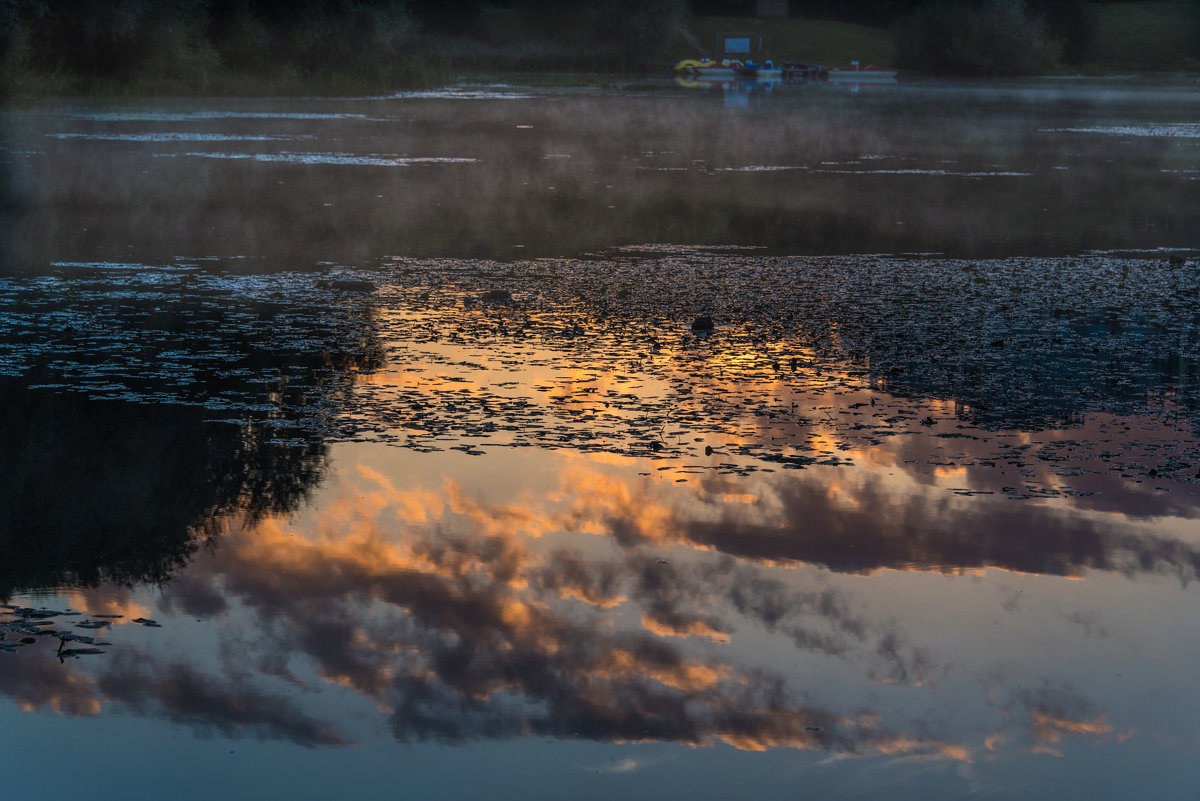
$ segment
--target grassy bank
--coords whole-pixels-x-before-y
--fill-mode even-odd
[[[717,34],[724,32],[753,32],[765,34],[770,39],[771,57],[781,61],[795,61],[832,66],[849,64],[851,60],[882,65],[893,63],[895,47],[891,33],[884,29],[835,21],[798,18],[772,20],[732,17],[695,17],[685,21],[684,30],[708,50],[713,49]],[[673,63],[684,58],[692,58],[700,53],[681,32],[673,41],[669,59]]]
[[[1200,71],[1200,14],[1193,0],[1160,0],[1156,2],[1117,2],[1097,4],[1091,8],[1095,25],[1090,57],[1085,65],[1061,68],[1063,73],[1084,72],[1091,73]],[[694,41],[711,50],[719,32],[761,32],[770,39],[772,56],[777,60],[800,61],[825,65],[842,65],[856,59],[863,63],[893,64],[897,49],[893,32],[885,29],[839,22],[798,18],[771,20],[737,17],[694,17],[685,21],[684,28]],[[669,58],[672,62],[698,55],[698,50],[682,33],[673,40]]]

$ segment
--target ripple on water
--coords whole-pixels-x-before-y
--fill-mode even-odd
[[[288,120],[334,120],[338,119],[365,120],[374,119],[367,115],[355,113],[266,112],[242,112],[211,110],[179,113],[153,110],[134,111],[78,113],[70,115],[73,119],[120,122],[132,121],[141,122],[182,122],[202,120],[244,119]]]
[[[1043,133],[1090,133],[1108,135],[1144,137],[1163,137],[1200,139],[1200,123],[1177,123],[1169,124],[1122,125],[1056,128],[1048,128],[1038,129]]]
[[[375,154],[327,153],[307,153],[293,152],[271,153],[192,152],[191,152],[181,154],[187,157],[238,160],[251,160],[260,162],[308,165],[367,166],[401,167],[434,164],[454,164],[477,163],[478,159],[462,157],[410,157]],[[176,154],[157,154],[163,156],[172,156]]]
[[[46,134],[48,138],[77,140],[100,141],[163,142],[226,142],[241,141],[254,142],[277,141],[290,141],[313,138],[309,136],[270,135],[250,135],[215,133],[203,133],[191,132],[179,133],[149,132],[124,134],[112,133],[60,133]]]
[[[454,86],[436,89],[404,91],[365,99],[385,100],[394,99],[439,99],[462,100],[518,100],[535,98],[540,95],[525,91],[515,90],[505,84],[480,86]]]
[[[713,172],[757,173],[789,171],[803,171],[816,174],[867,175],[921,175],[939,177],[987,178],[992,177],[1028,177],[1034,174],[1030,172],[1005,170],[975,171],[952,170],[941,168],[891,168],[857,169],[849,168],[856,162],[848,162],[843,164],[823,162],[821,166],[801,165],[773,165],[763,164],[723,167],[717,168]]]

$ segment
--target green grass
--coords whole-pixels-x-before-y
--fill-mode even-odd
[[[1091,61],[1103,69],[1119,71],[1177,71],[1198,68],[1194,59],[1200,58],[1196,51],[1197,25],[1195,0],[1170,0],[1158,2],[1124,3],[1103,3],[1095,6],[1096,24]]]
[[[793,18],[776,20],[730,17],[694,17],[687,20],[684,27],[707,48],[714,48],[716,34],[723,32],[745,32],[764,33],[770,40],[770,56],[777,61],[795,61],[831,66],[847,65],[854,59],[864,64],[892,65],[896,49],[890,30],[834,21]],[[670,62],[699,55],[680,35],[673,44],[670,54]]]

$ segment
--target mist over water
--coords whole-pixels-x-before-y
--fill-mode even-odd
[[[196,798],[393,797],[400,786],[422,797],[681,797],[1112,798],[1195,782],[1196,571],[1200,570],[1200,94],[1183,82],[1043,81],[1021,83],[688,87],[652,80],[614,90],[463,87],[368,98],[154,100],[115,106],[70,103],[0,112],[0,448],[12,468],[0,489],[0,748],[22,767],[0,783],[17,798],[74,799],[78,787],[45,781],[66,756],[97,798],[155,798],[184,786]]]
[[[356,264],[391,255],[491,258],[569,257],[613,246],[654,242],[756,245],[775,255],[934,252],[956,257],[1053,256],[1099,250],[1186,246],[1195,240],[1197,212],[1195,94],[1188,86],[1155,88],[1121,83],[978,88],[891,86],[857,93],[836,87],[777,87],[746,108],[726,108],[721,88],[695,91],[652,83],[633,92],[513,93],[503,89],[450,98],[436,94],[359,100],[213,101],[198,109],[181,101],[123,110],[63,109],[6,113],[6,156],[12,176],[10,270],[40,272],[48,261],[136,259],[159,263],[181,255],[239,256],[303,270],[322,260]]]

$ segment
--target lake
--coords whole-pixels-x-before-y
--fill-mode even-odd
[[[1200,87],[1167,78],[961,84],[688,86],[652,79],[606,89],[467,86],[356,99],[151,99],[115,105],[68,101],[0,111],[0,450],[10,463],[0,490],[0,741],[5,799],[483,798],[1067,798],[1190,797],[1199,779],[1200,701],[1190,687],[1200,662],[1200,260]]]

